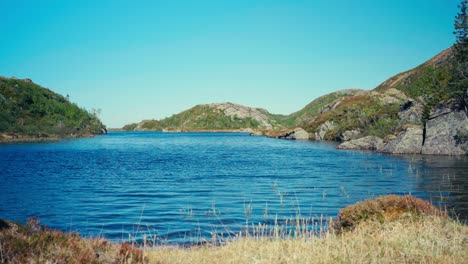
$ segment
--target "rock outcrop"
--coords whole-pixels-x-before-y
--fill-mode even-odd
[[[413,100],[408,100],[400,106],[400,111],[398,114],[398,116],[400,120],[399,125],[401,126],[405,124],[411,124],[422,125],[421,121],[423,116],[424,108],[423,104],[421,102]]]
[[[310,136],[308,132],[301,128],[297,128],[293,129],[289,129],[278,131],[268,131],[264,134],[268,137],[281,139],[292,140],[309,140]]]
[[[426,135],[423,147],[422,148],[422,154],[439,155],[466,155],[468,152],[468,119],[467,114],[463,111],[453,111],[448,108],[439,108],[432,112],[430,117],[426,124]]]
[[[423,127],[415,125],[409,125],[401,132],[398,135],[395,139],[385,143],[382,147],[377,149],[379,152],[397,154],[420,154],[422,149],[423,143]]]
[[[337,127],[337,125],[335,122],[331,121],[327,121],[320,125],[318,130],[315,134],[315,140],[324,140],[327,133]]]
[[[278,136],[279,139],[298,140],[309,140],[309,134],[304,129],[300,128],[295,128],[295,129],[288,131]]]
[[[354,140],[360,138],[361,134],[361,133],[360,129],[353,129],[355,130],[351,130],[345,131],[342,135],[342,139],[343,141],[347,141]]]
[[[383,141],[381,138],[373,136],[367,136],[362,138],[361,138],[342,143],[337,147],[338,149],[355,150],[369,150],[374,151],[379,149],[383,147]]]
[[[208,106],[215,108],[223,112],[228,117],[241,119],[250,118],[260,123],[261,127],[268,129],[272,129],[273,127],[267,114],[268,112],[263,109],[248,107],[237,104],[226,102],[228,103],[221,103],[209,104]]]

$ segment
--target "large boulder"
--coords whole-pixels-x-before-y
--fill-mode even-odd
[[[300,128],[296,128],[292,130],[287,130],[280,133],[280,134],[276,137],[280,139],[297,140],[309,140],[309,133],[304,130],[305,129]]]
[[[357,139],[361,137],[361,133],[360,129],[353,129],[355,130],[351,130],[345,131],[342,135],[342,140],[344,141],[348,141]]]
[[[325,122],[319,126],[318,130],[315,134],[315,139],[318,140],[324,140],[327,133],[337,127],[337,125],[335,122],[331,121],[327,121]]]
[[[383,145],[378,151],[385,153],[400,154],[420,154],[422,150],[423,142],[423,127],[415,125],[410,125],[405,127],[403,131],[399,133],[395,139],[388,142]]]
[[[453,111],[449,108],[439,108],[434,110],[426,124],[426,136],[423,148],[422,149],[422,154],[441,155],[466,155],[468,152],[468,119],[467,114],[463,111]]]
[[[367,136],[362,138],[345,142],[341,144],[337,147],[338,149],[357,150],[377,150],[383,147],[383,141],[381,138],[374,136]]]
[[[424,109],[422,102],[410,100],[400,105],[400,111],[398,114],[398,116],[400,120],[399,125],[401,126],[407,124],[411,124],[422,125],[422,120]]]

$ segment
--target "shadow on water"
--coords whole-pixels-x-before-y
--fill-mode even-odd
[[[458,218],[465,221],[468,219],[468,157],[464,156],[460,157],[417,155],[412,156],[402,156],[402,158],[409,163],[409,174],[416,178],[417,182],[417,188],[427,196],[426,198],[430,200],[435,204],[443,208],[446,207],[454,217]]]
[[[0,220],[0,231],[4,230],[5,229],[9,228],[9,224],[5,221],[1,219]]]

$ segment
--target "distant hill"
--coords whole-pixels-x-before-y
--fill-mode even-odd
[[[127,125],[122,128],[125,130],[180,131],[234,130],[257,129],[274,129],[282,126],[275,120],[275,116],[263,109],[248,107],[232,103],[215,103],[209,104],[199,105],[175,115],[161,120],[145,120],[138,123]]]
[[[325,107],[337,100],[346,98],[361,94],[367,93],[367,91],[359,89],[345,89],[347,90],[342,90],[327,94],[316,99],[307,105],[302,109],[296,112],[289,115],[288,117],[294,122],[293,125],[300,126],[312,120],[318,116],[325,110],[326,112]]]
[[[351,89],[347,90],[339,91],[321,97],[315,100],[299,111],[289,115],[270,114],[267,110],[259,108],[254,108],[232,103],[219,103],[199,105],[175,115],[161,120],[145,120],[137,123],[126,125],[121,129],[129,131],[135,130],[140,131],[197,131],[242,130],[278,130],[295,127],[319,115],[322,108],[337,99],[352,96],[361,93],[365,93],[365,91],[356,89]]]
[[[96,115],[90,113],[64,97],[48,89],[42,87],[34,83],[28,79],[22,79],[0,77],[0,141],[5,141],[18,139],[18,141],[39,138],[60,138],[88,136],[105,132],[105,127]]]
[[[280,138],[297,138],[296,134],[300,132],[300,138],[309,138],[317,140],[329,140],[341,142],[351,142],[341,146],[341,148],[365,149],[391,153],[413,153],[451,155],[468,155],[468,116],[466,107],[455,99],[450,83],[453,77],[454,57],[454,48],[449,48],[414,69],[393,76],[371,91],[352,89],[339,91],[325,95],[314,100],[302,109],[289,115],[279,115],[271,114],[267,110],[248,107],[230,103],[199,105],[163,120],[149,120],[125,126],[125,130],[193,131],[254,130],[254,135],[264,135]]]

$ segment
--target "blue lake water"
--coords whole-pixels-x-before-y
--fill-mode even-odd
[[[23,222],[30,216],[37,216],[43,224],[65,231],[75,231],[85,236],[102,236],[116,241],[141,239],[144,234],[168,242],[195,242],[204,238],[208,239],[215,233],[236,232],[248,223],[271,223],[275,218],[335,216],[341,208],[357,201],[385,194],[411,194],[431,201],[437,206],[449,208],[465,220],[468,214],[468,161],[467,157],[393,156],[369,152],[337,151],[334,143],[287,141],[230,133],[184,133],[114,132],[97,138],[69,140],[53,143],[0,145],[0,218]]]

